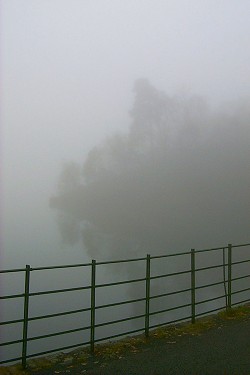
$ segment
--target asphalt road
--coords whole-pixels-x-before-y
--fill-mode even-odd
[[[249,315],[239,320],[234,319],[218,322],[211,328],[196,335],[189,334],[181,335],[176,334],[173,338],[157,338],[149,339],[146,344],[139,345],[138,350],[133,351],[129,351],[121,355],[121,359],[104,359],[96,357],[87,363],[66,365],[58,364],[53,368],[36,372],[30,372],[30,374],[43,375],[61,374],[62,375],[76,374],[97,375],[208,375],[250,375],[250,317]]]

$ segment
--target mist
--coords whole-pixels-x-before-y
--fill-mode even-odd
[[[126,254],[132,256],[143,255],[147,252],[158,254],[196,247],[206,247],[208,241],[212,247],[219,243],[247,241],[249,218],[249,191],[250,181],[249,170],[250,150],[249,146],[250,136],[249,124],[250,112],[246,103],[239,103],[234,109],[211,111],[204,100],[198,96],[188,98],[170,97],[155,88],[145,79],[140,79],[135,82],[135,101],[130,113],[132,120],[128,133],[117,133],[90,151],[83,165],[71,162],[65,164],[58,182],[58,195],[51,198],[51,207],[59,210],[58,223],[65,243],[72,244],[82,240],[91,258],[120,258]]]
[[[128,135],[132,120],[129,111],[134,106],[135,94],[133,90],[134,82],[140,78],[146,78],[155,89],[166,93],[169,98],[179,97],[183,99],[194,96],[203,97],[206,104],[216,110],[224,106],[233,111],[235,118],[234,125],[224,120],[225,129],[221,130],[216,147],[215,140],[217,130],[206,139],[206,145],[202,157],[205,161],[210,141],[216,152],[214,160],[208,160],[206,164],[216,164],[221,152],[228,166],[227,158],[235,154],[227,149],[224,133],[231,133],[226,138],[233,142],[234,132],[237,137],[235,146],[239,151],[241,140],[246,143],[247,130],[238,125],[238,121],[246,121],[246,111],[249,101],[249,27],[248,18],[249,4],[245,2],[223,1],[219,4],[214,1],[158,1],[156,5],[147,0],[142,4],[131,1],[109,1],[102,4],[96,1],[74,1],[70,4],[66,1],[13,1],[1,1],[1,133],[2,177],[1,260],[5,267],[19,266],[29,262],[35,265],[84,260],[86,250],[80,242],[73,247],[62,242],[56,223],[56,213],[51,210],[48,203],[51,196],[56,194],[57,184],[64,164],[72,161],[82,167],[91,149],[103,143],[106,137],[112,137],[115,131]],[[168,172],[173,190],[176,179],[175,172],[186,152],[194,172],[195,161],[190,160],[192,152],[184,148],[197,146],[202,154],[202,141],[192,138],[192,125],[186,121],[186,132],[182,131],[182,141],[171,138],[170,133],[179,131],[176,127],[180,121],[175,118],[172,125],[168,123],[168,163],[171,154],[172,175]],[[199,244],[197,234],[184,235],[186,242],[175,246],[201,246],[204,242],[208,245],[225,239],[208,230],[212,224],[206,230],[208,237]],[[219,119],[213,119],[203,113],[203,122],[198,125],[203,137],[208,133],[212,133]],[[239,221],[249,201],[238,205]],[[243,228],[238,234],[236,229],[233,240],[245,236]],[[171,220],[173,238],[176,231],[177,219]],[[215,185],[215,176],[210,175],[210,182]],[[205,176],[210,174],[203,169],[203,186]],[[247,166],[239,166],[237,174]],[[238,127],[238,132],[231,130],[233,126]],[[230,241],[224,230],[226,241]],[[156,242],[153,247],[160,250]],[[169,240],[165,245],[173,243]]]
[[[227,244],[249,242],[249,221],[250,209],[249,186],[250,97],[249,2],[228,0],[160,0],[156,1],[110,0],[103,2],[95,0],[2,0],[0,6],[1,29],[0,44],[1,109],[0,122],[1,189],[0,198],[1,214],[0,223],[1,269],[24,267],[26,263],[34,267],[89,262],[90,259],[105,260],[187,251],[191,248],[222,246]],[[64,285],[64,276],[60,274],[57,281],[48,273],[45,278],[34,278],[34,290],[48,289],[53,285]],[[99,276],[103,278],[141,274],[142,268],[103,269]],[[13,293],[23,287],[19,280],[12,278],[1,282],[2,294]],[[32,311],[35,315],[51,304],[36,300]],[[21,310],[12,305],[6,308],[6,317],[11,312],[17,317]],[[131,295],[141,294],[139,289],[125,291]],[[171,264],[159,264],[158,268],[172,268]],[[77,282],[82,276],[76,273],[72,281]],[[55,309],[61,308],[64,302],[59,299]],[[160,286],[156,284],[151,287],[156,291]],[[185,263],[172,266],[182,267]]]
[[[131,119],[127,133],[116,133],[92,149],[82,165],[72,162],[65,163],[59,178],[57,195],[51,198],[50,204],[58,213],[58,226],[64,242],[70,245],[81,241],[91,259],[124,259],[143,256],[147,253],[153,255],[176,253],[194,248],[215,247],[220,244],[248,242],[248,236],[250,200],[249,195],[250,178],[249,171],[250,150],[249,146],[250,136],[249,126],[250,114],[247,103],[242,102],[215,110],[210,108],[206,101],[199,96],[183,97],[177,96],[171,97],[161,90],[156,89],[147,79],[137,79],[134,86],[134,104],[129,112]],[[174,259],[157,263],[157,271],[163,273],[189,269],[190,259]],[[170,289],[180,289],[189,283],[188,277],[169,284],[154,280],[152,287],[154,293],[158,294]],[[115,277],[120,279],[123,272],[133,279],[144,273],[144,265],[127,264],[117,273],[116,265],[112,271]],[[143,295],[144,285],[138,286],[132,285],[127,292],[133,298],[139,298]],[[220,279],[222,274],[216,270],[207,274],[203,282],[210,280]],[[220,262],[218,256],[203,257],[203,264]],[[168,304],[184,303],[183,296],[174,296],[173,300],[168,299]],[[143,313],[143,307],[134,307],[139,314]],[[216,295],[220,287],[206,296]],[[152,300],[152,308],[157,309],[157,303]],[[236,253],[234,259],[239,259]]]

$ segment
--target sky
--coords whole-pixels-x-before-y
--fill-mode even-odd
[[[49,199],[55,190],[62,165],[69,160],[83,162],[91,148],[116,131],[126,132],[130,124],[129,110],[134,100],[133,84],[136,79],[144,76],[154,85],[168,94],[185,96],[195,94],[204,96],[213,107],[250,97],[250,51],[249,47],[250,27],[250,2],[246,0],[125,0],[0,0],[1,32],[0,42],[1,116],[1,260],[2,268],[20,267],[26,264],[41,265],[69,263],[82,261],[87,258],[80,244],[73,248],[63,245],[56,224],[56,215],[49,207]]]

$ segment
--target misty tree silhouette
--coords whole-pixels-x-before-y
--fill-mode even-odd
[[[116,134],[90,151],[82,168],[78,163],[70,162],[65,164],[59,179],[57,195],[50,199],[50,206],[59,212],[58,222],[64,241],[71,244],[82,239],[91,257],[97,254],[107,255],[140,254],[148,251],[160,253],[170,248],[174,249],[192,246],[194,242],[201,245],[210,238],[218,241],[227,241],[232,230],[239,236],[247,229],[242,222],[249,217],[244,203],[249,202],[248,194],[249,178],[248,168],[249,152],[249,111],[241,109],[232,113],[212,113],[203,99],[196,96],[191,98],[169,97],[163,92],[156,89],[145,79],[138,79],[134,85],[135,99],[133,107],[130,113],[132,121],[127,134]],[[234,211],[234,216],[229,214]]]

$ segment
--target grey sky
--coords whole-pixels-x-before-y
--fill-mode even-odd
[[[212,105],[250,96],[250,2],[246,0],[125,0],[1,0],[1,93],[2,99],[1,132],[3,188],[3,236],[4,260],[6,267],[29,262],[33,263],[68,262],[72,255],[79,261],[83,255],[80,248],[72,253],[71,249],[61,248],[60,239],[54,221],[54,214],[48,207],[48,199],[54,190],[63,161],[72,159],[81,162],[92,147],[116,129],[127,129],[130,122],[128,112],[133,101],[133,81],[140,77],[146,77],[156,86],[170,95],[188,95],[193,93],[207,97]]]

